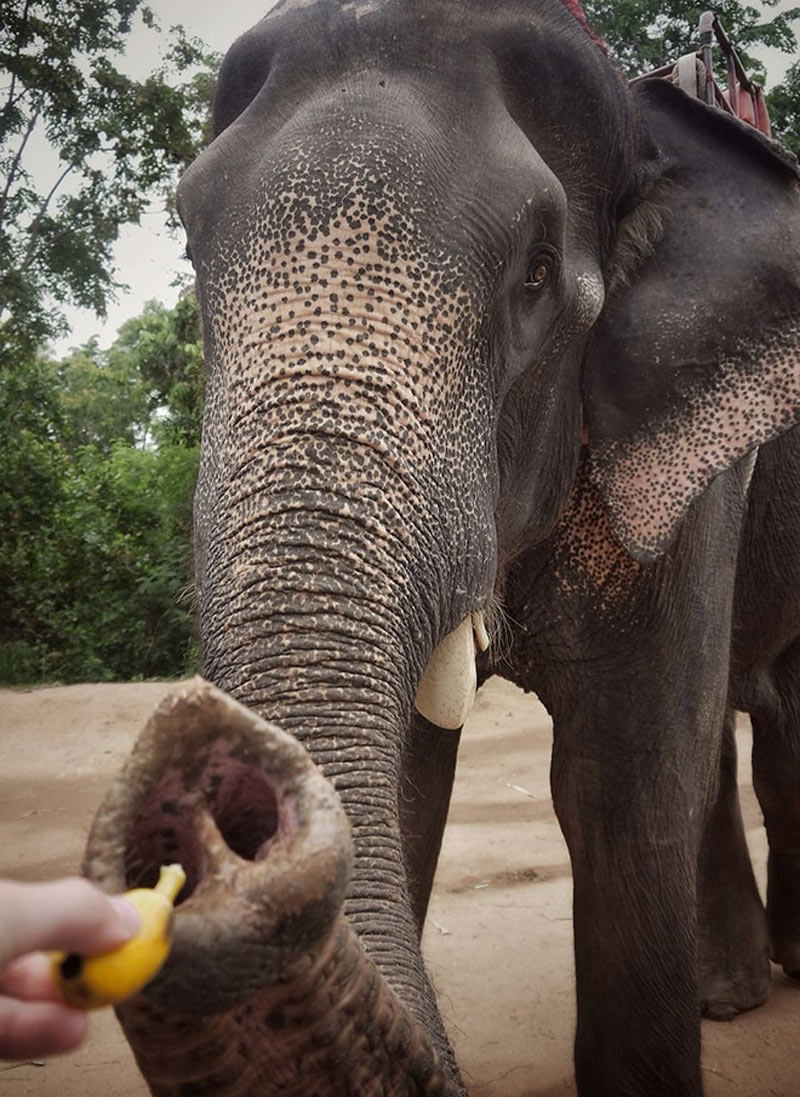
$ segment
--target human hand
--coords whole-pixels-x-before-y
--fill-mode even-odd
[[[49,959],[41,950],[61,950],[94,955],[116,948],[135,934],[139,926],[139,912],[130,901],[120,896],[108,897],[83,879],[70,878],[54,882],[31,884],[0,880],[0,1058],[27,1058],[67,1051],[77,1047],[85,1038],[88,1022],[85,1014],[62,1004],[57,999],[51,976]]]

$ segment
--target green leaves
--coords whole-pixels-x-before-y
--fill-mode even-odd
[[[141,383],[147,387],[147,407],[152,419],[152,430],[157,440],[191,446],[199,445],[202,420],[204,378],[199,309],[194,292],[185,292],[171,311],[156,301],[149,302],[140,316],[126,322],[119,331],[117,340],[108,352],[108,366],[112,372],[121,368],[135,369]]]
[[[0,419],[4,424],[4,475],[0,480],[0,681],[14,683],[56,679],[66,681],[178,676],[192,668],[195,647],[192,630],[191,504],[197,470],[202,399],[202,363],[197,302],[187,293],[172,311],[152,302],[141,316],[127,322],[113,346],[102,352],[94,340],[58,363],[41,359],[9,365],[0,375]]]
[[[688,5],[682,0],[586,0],[583,6],[590,24],[602,34],[610,47],[612,56],[632,77],[678,60],[680,56],[698,48],[698,27],[700,16],[710,5]],[[770,20],[763,21],[759,11],[755,7],[732,0],[720,0],[713,7],[740,55],[747,71],[763,81],[764,74],[763,65],[747,54],[747,47],[758,44],[790,52],[796,50],[797,42],[790,23],[800,15],[800,7],[777,14]],[[779,0],[761,0],[766,7],[774,7]]]
[[[155,201],[170,212],[175,180],[203,143],[212,81],[206,70],[218,62],[178,26],[165,37],[164,63],[141,82],[123,72],[124,49],[133,18],[139,10],[145,25],[157,31],[152,11],[137,0],[0,0],[0,66],[4,70],[0,98],[0,370],[14,360],[31,359],[45,340],[64,331],[59,306],[67,302],[90,308],[102,316],[115,289],[112,250],[122,225],[136,223]],[[57,153],[48,178],[31,168],[31,152],[45,140]]]
[[[681,56],[698,48],[698,24],[701,13],[712,5],[691,6],[680,0],[585,0],[583,6],[591,26],[602,34],[609,45],[612,58],[632,77],[677,61]],[[760,45],[791,53],[797,50],[797,37],[791,23],[800,17],[800,6],[776,14],[766,21],[755,7],[732,0],[721,0],[713,6],[749,74],[763,85],[766,77],[763,64],[747,52],[749,48]],[[767,97],[774,135],[796,153],[800,153],[800,67],[800,62],[791,68],[783,82],[772,89]],[[727,84],[723,60],[719,56],[717,74],[723,85]],[[763,7],[774,8],[779,0],[762,0]]]
[[[771,90],[766,97],[773,126],[773,133],[800,158],[800,62],[796,62],[788,71],[782,83]]]

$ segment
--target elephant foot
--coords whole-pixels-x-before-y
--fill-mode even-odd
[[[756,1008],[766,1001],[770,993],[771,979],[768,935],[763,909],[759,904],[745,920],[739,910],[735,930],[724,937],[718,924],[715,928],[714,937],[710,940],[701,933],[699,989],[702,1016],[717,1021],[729,1021],[739,1014]]]
[[[768,913],[770,935],[770,955],[773,962],[781,966],[784,972],[793,979],[800,981],[800,929],[797,924],[797,919],[775,910],[775,905],[770,905]]]
[[[782,967],[784,972],[793,979],[800,981],[800,941],[795,940],[772,946],[771,955],[774,962]]]
[[[800,850],[793,845],[778,846],[782,834],[770,834],[771,847],[768,864],[768,888],[767,915],[770,943],[770,953],[772,960],[783,968],[784,972],[792,978],[800,981]]]
[[[768,999],[770,988],[770,976],[768,960],[765,968],[744,970],[724,973],[719,972],[701,973],[700,987],[701,1001],[701,1012],[704,1017],[717,1021],[731,1021],[739,1014],[758,1007]]]

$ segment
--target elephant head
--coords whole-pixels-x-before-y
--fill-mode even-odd
[[[198,579],[206,670],[214,680],[257,706],[274,703],[274,681],[314,679],[321,635],[330,634],[331,656],[350,648],[337,689],[346,689],[347,673],[387,676],[378,707],[402,718],[430,653],[442,637],[491,601],[499,558],[549,531],[570,491],[580,446],[581,408],[577,396],[582,342],[603,303],[601,269],[612,242],[617,209],[638,185],[633,118],[624,90],[580,27],[557,4],[533,21],[526,6],[339,4],[282,5],[231,50],[222,69],[215,112],[216,140],[183,179],[178,196],[202,295],[208,367],[204,452],[196,508]],[[315,640],[310,651],[287,650],[287,619]]]
[[[156,1093],[202,1092],[193,1056],[204,1011],[213,1048],[202,1067],[217,1093],[463,1093],[421,964],[417,924],[430,882],[408,852],[425,842],[437,849],[450,787],[432,777],[444,748],[436,727],[460,727],[474,683],[476,649],[493,643],[505,575],[524,549],[548,542],[572,496],[588,424],[590,469],[621,539],[640,556],[662,550],[691,500],[718,471],[788,422],[797,393],[784,389],[743,438],[719,442],[715,396],[752,374],[752,309],[720,336],[708,313],[739,303],[747,281],[725,266],[708,297],[701,278],[699,202],[726,206],[737,187],[732,165],[765,177],[797,222],[795,170],[767,144],[728,126],[728,188],[713,192],[708,151],[699,166],[681,145],[685,121],[697,144],[714,129],[706,110],[672,89],[633,95],[564,5],[520,0],[283,0],[225,57],[214,104],[214,141],[185,174],[178,195],[202,303],[207,375],[202,461],[195,506],[197,581],[205,676],[302,742],[336,790],[350,822],[355,856],[342,922],[331,913],[349,861],[336,823],[324,886],[310,892],[311,917],[288,886],[290,916],[281,922],[282,941],[299,925],[297,951],[272,963],[253,944],[275,912],[257,916],[252,863],[268,858],[274,836],[297,826],[296,789],[283,777],[246,777],[245,764],[265,774],[285,746],[250,747],[266,726],[240,734],[241,716],[185,732],[178,755],[148,738],[97,824],[86,865],[109,887],[151,870],[161,856],[188,858],[192,886],[178,910],[178,955],[152,993],[156,1006],[128,1006],[123,1019]],[[214,949],[229,894],[241,885],[245,896],[228,918],[251,965],[235,991],[193,993],[192,950]],[[630,468],[652,446],[651,463],[672,455],[692,458],[654,510]],[[297,1059],[317,1038],[323,1002],[335,1000],[335,1026],[348,1025],[349,1042],[302,1074]],[[797,287],[794,268],[775,260],[782,293],[765,326],[789,334]],[[770,284],[769,217],[762,211],[759,285]],[[699,451],[679,441],[691,418],[714,437]],[[221,1081],[232,1041],[250,1067]],[[293,982],[292,1012],[275,1005],[276,987]],[[715,220],[720,259],[730,257],[725,228]],[[430,834],[402,806],[416,797]],[[362,1074],[364,1041],[375,1051],[373,1073]],[[314,1000],[304,1014],[297,984]],[[425,777],[409,776],[421,752]],[[195,805],[210,800],[214,825]],[[173,1058],[164,1068],[164,1032]]]

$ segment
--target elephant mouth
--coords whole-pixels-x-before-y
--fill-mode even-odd
[[[265,860],[276,841],[291,838],[292,814],[281,802],[280,790],[270,775],[232,755],[229,742],[221,740],[211,744],[205,756],[195,760],[191,781],[178,769],[167,770],[141,801],[127,835],[124,862],[127,887],[152,887],[157,879],[160,865],[175,860],[185,868],[187,880],[176,902],[186,902],[212,870],[208,838],[215,832],[232,856],[248,863]]]

